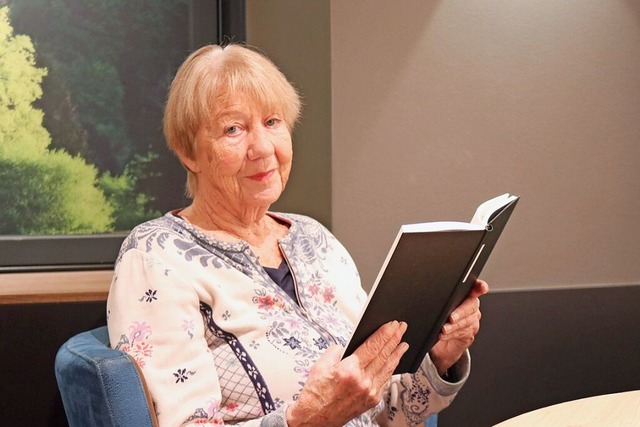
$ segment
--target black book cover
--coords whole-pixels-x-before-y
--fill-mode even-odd
[[[518,201],[517,196],[495,211],[489,218],[486,226],[477,225],[474,229],[449,229],[420,232],[400,232],[374,287],[366,307],[343,356],[347,357],[383,324],[393,320],[405,321],[408,327],[403,339],[410,347],[404,355],[394,373],[415,372],[428,352],[438,340],[439,332],[453,310],[465,299],[484,266]],[[444,223],[453,227],[455,223]]]

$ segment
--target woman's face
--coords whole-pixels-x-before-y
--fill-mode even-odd
[[[284,188],[290,173],[292,158],[292,145],[290,132],[281,115],[273,111],[268,111],[241,97],[228,103],[213,119],[207,126],[202,126],[197,135],[194,159],[187,160],[185,164],[197,175],[197,197],[208,203],[219,202],[241,215],[248,209],[257,208],[267,208],[278,199]]]

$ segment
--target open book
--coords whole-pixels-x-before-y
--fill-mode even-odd
[[[383,324],[393,320],[407,322],[408,328],[402,339],[410,345],[394,373],[415,372],[427,353],[437,341],[442,327],[452,312],[467,296],[485,264],[519,199],[516,195],[505,194],[489,200],[479,206],[470,223],[456,222],[432,222],[402,226],[392,246],[372,288],[358,324],[343,356],[347,357]]]

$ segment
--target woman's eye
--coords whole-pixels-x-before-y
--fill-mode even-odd
[[[276,118],[271,118],[266,121],[266,125],[269,127],[273,127],[277,126],[280,122],[280,120]]]
[[[238,133],[239,133],[240,130],[238,126],[230,126],[225,129],[225,134],[230,135],[234,135]]]

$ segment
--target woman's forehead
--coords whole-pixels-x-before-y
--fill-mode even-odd
[[[228,97],[218,104],[214,117],[215,120],[222,120],[233,117],[259,115],[263,116],[277,113],[278,108],[274,105],[270,105],[258,99],[243,95],[236,96],[230,96]]]

